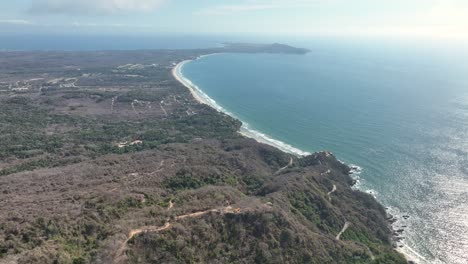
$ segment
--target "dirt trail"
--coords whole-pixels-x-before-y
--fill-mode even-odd
[[[168,222],[166,222],[162,227],[150,226],[131,230],[128,237],[129,237],[127,241],[138,235],[142,233],[153,232],[157,232],[162,231],[168,229],[173,225]]]
[[[345,222],[343,229],[340,231],[336,237],[336,240],[340,240],[341,235],[349,228],[350,224],[349,222]]]
[[[161,103],[160,102],[160,106],[166,117],[168,116],[168,113],[167,112]]]
[[[114,260],[115,264],[125,263],[126,258],[125,254],[125,250],[129,241],[136,236],[143,233],[146,233],[153,232],[151,233],[163,231],[171,228],[172,224],[168,218],[166,222],[163,226],[158,227],[156,226],[149,226],[133,229],[129,232],[128,237],[122,244],[119,248],[115,255]],[[212,209],[186,214],[181,215],[175,217],[175,220],[179,220],[188,218],[192,218],[202,216],[211,213],[234,213],[231,206],[227,206],[219,209]],[[170,200],[168,210],[173,209],[174,203]],[[237,209],[237,212],[240,212],[240,209]]]
[[[114,107],[116,99],[117,101],[118,96],[116,96],[112,98],[111,103],[111,113],[115,112],[114,111]]]
[[[293,158],[291,157],[289,162],[287,166],[286,164],[286,166],[281,168],[276,172],[274,173],[277,174],[278,174],[285,170],[293,165]]]
[[[170,228],[173,225],[169,222],[166,222],[163,226],[159,227],[153,226],[149,226],[131,230],[129,233],[128,238],[123,242],[121,246],[117,252],[115,257],[114,259],[114,263],[125,263],[126,256],[125,255],[125,250],[128,243],[131,239],[140,234],[150,232],[159,232]]]
[[[134,105],[134,102],[132,102],[131,105],[132,108],[136,115],[137,114],[139,113],[137,112],[136,109]]]
[[[165,162],[165,160],[162,160],[159,165],[157,169],[157,170],[154,171],[150,173],[151,175],[156,174],[164,170],[164,167],[163,169]]]
[[[327,193],[329,199],[331,202],[331,194],[335,192],[337,189],[336,185],[333,185],[333,187],[331,191]]]
[[[198,217],[209,213],[216,212],[220,212],[220,210],[216,209],[209,209],[211,210],[202,211],[189,214],[182,215],[175,218],[177,220],[188,218]]]

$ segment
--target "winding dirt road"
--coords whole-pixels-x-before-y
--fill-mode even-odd
[[[331,194],[335,192],[337,189],[336,185],[333,185],[333,187],[331,191],[327,193],[329,200],[330,202],[331,200]]]
[[[343,229],[340,231],[336,237],[336,240],[340,240],[341,235],[349,228],[350,224],[349,222],[345,222]]]
[[[293,165],[293,158],[291,157],[289,162],[286,166],[281,168],[276,172],[274,173],[277,174],[278,174],[285,170]]]
[[[126,240],[122,244],[117,251],[114,258],[114,263],[117,264],[125,263],[126,258],[125,251],[127,247],[128,242],[133,238],[138,235],[145,233],[149,233],[160,232],[171,228],[172,224],[168,218],[163,226],[147,226],[131,230],[128,235]],[[193,218],[202,216],[211,213],[236,213],[240,212],[240,209],[235,210],[230,206],[226,206],[228,207],[224,207],[217,209],[211,209],[178,216],[175,217],[175,220],[179,220],[189,218]],[[174,204],[171,199],[169,206],[167,210],[173,209]]]
[[[160,107],[164,113],[167,118],[168,114],[167,112],[161,103],[160,102]]]

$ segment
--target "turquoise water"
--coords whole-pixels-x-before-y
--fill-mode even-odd
[[[261,133],[307,152],[329,150],[346,163],[358,165],[363,169],[357,176],[360,189],[371,193],[400,218],[395,227],[406,226],[401,250],[423,263],[467,263],[468,255],[468,74],[468,57],[465,53],[443,48],[417,47],[410,45],[384,45],[380,46],[337,43],[329,44],[310,44],[312,52],[306,56],[290,55],[273,55],[223,54],[205,57],[185,64],[181,72],[220,106],[244,122],[250,130],[250,134],[261,138]],[[403,215],[410,216],[406,221]]]

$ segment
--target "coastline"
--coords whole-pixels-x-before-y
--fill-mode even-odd
[[[187,88],[188,88],[192,95],[196,101],[202,104],[210,105],[207,100],[201,97],[197,91],[195,91],[195,88],[191,82],[184,78],[181,72],[183,66],[187,63],[191,62],[193,60],[184,60],[176,65],[172,70],[172,74],[173,76],[176,80]]]
[[[242,125],[239,133],[244,136],[255,140],[260,143],[266,144],[277,148],[285,152],[299,157],[303,156],[307,156],[313,153],[298,149],[284,142],[275,139],[267,135],[249,127],[249,124],[242,120],[232,113],[231,113],[218,104],[216,101],[211,98],[182,74],[182,70],[183,66],[190,62],[194,60],[184,60],[176,65],[172,70],[172,74],[175,79],[189,90],[197,102],[207,105],[218,111],[230,116],[240,121]],[[209,56],[217,55],[222,53],[215,53],[203,55],[198,57],[197,60]]]
[[[175,79],[189,90],[195,100],[200,103],[207,105],[218,111],[228,115],[242,122],[242,125],[239,133],[244,136],[255,140],[260,143],[266,144],[277,148],[287,153],[292,154],[298,157],[310,155],[311,153],[293,147],[286,143],[272,138],[265,134],[250,128],[247,123],[217,104],[217,102],[211,98],[182,74],[182,69],[184,65],[195,60],[184,60],[176,65],[172,70],[172,74]],[[402,248],[398,247],[394,249],[404,255],[407,260],[416,263],[420,263],[418,262],[425,259],[407,245],[403,243],[404,247]],[[216,53],[214,54],[210,54],[199,56],[196,60],[209,56],[220,54],[223,53]],[[350,165],[357,167],[356,174],[358,178],[361,171],[360,166]],[[357,188],[361,191],[368,193],[364,190]],[[393,231],[395,231],[392,224],[391,226]]]

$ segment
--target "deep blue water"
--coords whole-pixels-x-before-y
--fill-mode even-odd
[[[307,44],[313,51],[306,56],[290,55],[269,55],[223,54],[205,57],[186,64],[182,69],[182,73],[223,108],[246,123],[250,129],[286,143],[295,148],[310,152],[330,149],[342,161],[362,167],[359,188],[370,192],[388,207],[391,213],[401,216],[396,226],[408,226],[404,234],[404,251],[416,257],[423,263],[467,263],[468,252],[468,55],[463,51],[425,45],[404,44],[319,42]],[[404,215],[410,215],[408,220],[400,219]]]
[[[468,251],[468,53],[458,45],[447,46],[432,42],[399,43],[394,41],[307,39],[289,39],[288,44],[309,48],[313,51],[306,56],[225,54],[205,57],[184,66],[183,73],[223,108],[242,120],[251,129],[243,131],[287,150],[299,149],[305,151],[332,150],[342,161],[362,167],[359,188],[371,192],[396,215],[409,215],[410,219],[398,221],[397,226],[407,226],[403,250],[414,256],[419,255],[422,263],[467,263]],[[186,35],[118,36],[31,34],[0,33],[0,50],[125,50],[148,49],[181,49],[215,47],[226,41],[255,42],[282,42],[277,39],[254,36],[194,36]]]

